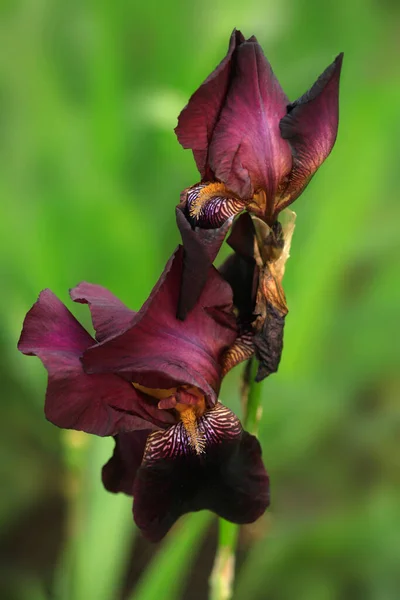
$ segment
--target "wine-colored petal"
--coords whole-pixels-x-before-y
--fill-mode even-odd
[[[120,433],[114,437],[115,445],[113,454],[109,461],[103,466],[102,473],[102,479],[104,487],[109,491],[114,493],[121,492],[133,496],[133,485],[136,474],[141,464],[147,439],[151,431],[147,430],[141,430],[127,433]]]
[[[130,383],[115,375],[87,375],[82,368],[80,356],[94,341],[57,297],[49,290],[44,290],[26,317],[18,346],[19,350],[25,354],[38,356],[48,371],[48,383],[45,406],[45,413],[48,420],[60,427],[80,430],[102,436],[113,435],[121,431],[149,428],[156,429],[160,426],[165,426],[162,420],[173,421],[173,417],[164,411],[160,411],[150,403],[146,404],[145,396],[133,388]]]
[[[283,138],[288,141],[292,149],[293,159],[293,166],[288,185],[276,210],[275,216],[298,197],[318,168],[330,154],[336,139],[338,126],[338,109],[339,83],[343,54],[339,54],[335,60],[324,72],[308,92],[287,107],[287,115],[283,117],[280,123],[280,129]]]
[[[255,259],[255,239],[256,233],[252,218],[248,212],[245,212],[236,219],[233,225],[231,232],[227,241],[228,245],[237,253],[244,258],[249,259]]]
[[[285,114],[288,100],[263,53],[256,39],[252,38],[239,46],[235,53],[235,67],[228,93],[209,147],[209,163],[217,179],[221,181],[241,199],[250,200],[255,192],[261,189],[265,190],[267,197],[267,213],[271,214],[274,199],[280,182],[291,171],[292,159],[289,144],[281,137],[278,124]]]
[[[250,323],[254,318],[254,312],[259,273],[257,265],[253,259],[247,259],[236,253],[229,256],[219,269],[220,272],[224,278],[230,285],[233,291],[233,303],[238,312],[239,323]]]
[[[109,337],[122,333],[129,325],[136,313],[127,307],[107,289],[99,285],[83,282],[70,290],[70,295],[73,301],[88,304],[91,312],[93,324],[96,334],[96,340],[102,341]]]
[[[231,36],[227,55],[191,97],[187,106],[183,109],[178,118],[178,124],[175,130],[178,140],[183,147],[192,150],[202,178],[210,178],[211,173],[208,172],[207,165],[208,146],[227,93],[232,69],[232,58],[237,47],[244,42],[244,38],[239,31],[234,30]]]
[[[177,206],[176,211],[177,224],[181,234],[184,251],[184,258],[177,312],[178,319],[184,320],[190,311],[192,311],[198,301],[206,282],[214,260],[232,223],[232,219],[228,219],[222,226],[216,229],[207,229],[197,228],[193,229],[188,219],[182,206]]]
[[[198,426],[203,429],[206,441],[203,452],[198,454],[191,448],[182,423],[164,432],[150,435],[141,467],[138,471],[134,484],[134,517],[136,523],[146,537],[152,541],[159,541],[182,514],[207,509],[226,519],[239,524],[252,522],[262,515],[269,504],[269,480],[261,459],[261,449],[257,439],[242,430],[237,417],[228,409],[219,403],[214,409],[205,414]]]
[[[184,385],[194,386],[202,390],[211,405],[215,403],[220,385],[221,369],[219,362],[220,356],[233,342],[237,335],[235,318],[232,309],[232,292],[229,286],[214,268],[210,268],[207,282],[196,305],[185,321],[180,321],[176,317],[183,262],[183,250],[181,246],[169,261],[159,281],[153,290],[149,299],[135,317],[133,324],[125,333],[91,348],[84,353],[83,362],[85,370],[90,373],[111,372],[122,372],[133,381],[147,387],[167,389]]]

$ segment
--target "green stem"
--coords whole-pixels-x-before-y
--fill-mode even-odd
[[[210,579],[210,600],[231,600],[233,593],[233,587],[235,572],[235,553],[239,535],[239,526],[219,518],[219,533],[218,546],[212,572]],[[255,382],[255,378],[258,366],[258,361],[254,358],[250,360],[249,379],[243,409],[243,422],[245,429],[254,435],[258,434],[258,427],[262,412],[261,401],[261,385]]]
[[[255,379],[258,368],[258,362],[255,358],[251,359],[250,372],[250,378],[248,390],[248,396],[243,418],[244,428],[252,434],[256,436],[258,435],[258,427],[262,415],[261,394],[262,388],[261,384],[256,382]]]
[[[228,600],[232,597],[235,566],[235,553],[239,532],[239,526],[219,518],[219,537],[217,550],[213,568],[210,579],[210,600]]]

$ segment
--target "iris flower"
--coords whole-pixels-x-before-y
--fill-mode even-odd
[[[200,182],[184,191],[178,209],[178,226],[184,231],[185,219],[198,235],[197,243],[185,244],[186,255],[185,259],[189,273],[195,264],[200,246],[205,246],[209,262],[215,258],[219,248],[215,241],[224,237],[235,215],[246,210],[273,227],[280,212],[294,201],[303,191],[319,167],[330,154],[336,139],[338,124],[338,101],[339,81],[343,54],[339,55],[306,93],[294,102],[290,102],[280,85],[255,36],[246,40],[239,31],[234,30],[231,36],[227,55],[193,95],[179,116],[176,133],[181,146],[192,150],[201,178]],[[205,277],[204,273],[199,273],[196,287],[192,286],[188,276],[184,271],[178,316],[182,318],[192,309]],[[203,262],[203,271],[207,270],[207,264]]]
[[[175,319],[183,264],[183,252],[181,246],[169,261],[162,275],[141,310],[136,314],[103,287],[83,282],[70,291],[72,300],[89,305],[96,336],[96,342],[63,304],[50,290],[44,290],[26,317],[18,347],[23,354],[39,356],[48,372],[45,412],[49,421],[62,428],[75,429],[102,436],[114,436],[115,448],[113,456],[103,469],[103,483],[108,490],[133,495],[134,519],[146,537],[153,541],[159,541],[182,514],[207,508],[234,523],[247,523],[256,520],[269,505],[269,482],[261,458],[261,448],[255,437],[244,431],[237,417],[218,401],[224,357],[238,336],[235,316],[232,310],[232,290],[216,269],[210,268],[206,282],[195,306],[184,322]]]

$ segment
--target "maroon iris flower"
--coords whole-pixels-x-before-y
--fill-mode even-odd
[[[193,95],[179,116],[176,134],[183,147],[192,149],[202,182],[184,191],[178,211],[178,225],[182,231],[185,218],[198,233],[202,229],[197,245],[207,245],[209,257],[215,258],[218,248],[215,243],[210,253],[209,236],[218,237],[218,231],[222,225],[221,235],[226,233],[226,221],[245,209],[273,226],[280,212],[298,197],[331,151],[336,139],[338,124],[338,102],[339,80],[343,54],[339,55],[318,79],[308,92],[292,103],[287,98],[254,36],[246,40],[239,31],[233,30],[227,55]],[[179,315],[183,318],[192,307],[201,288],[200,283],[194,289],[186,280],[188,276],[184,273]],[[187,265],[192,267],[199,249],[185,245]],[[205,279],[201,273],[199,282]]]
[[[214,227],[246,207],[272,224],[280,211],[296,199],[332,149],[337,135],[338,119],[338,92],[342,55],[338,56],[307,93],[291,104],[287,98],[254,36],[246,40],[240,32],[235,30],[232,34],[227,55],[215,70],[193,95],[179,117],[176,133],[183,147],[192,149],[202,180],[200,192],[188,194],[189,212],[194,221],[207,227]]]
[[[269,482],[261,458],[261,448],[256,438],[243,430],[237,417],[218,401],[223,366],[222,359],[237,338],[236,320],[232,311],[232,289],[213,267],[197,303],[184,323],[175,318],[183,264],[183,251],[180,247],[169,262],[149,298],[138,313],[131,311],[108,291],[100,286],[82,283],[71,291],[72,300],[89,304],[97,342],[92,338],[50,290],[44,290],[26,317],[18,348],[25,354],[39,356],[48,372],[45,412],[48,419],[58,427],[75,429],[102,436],[114,435],[116,445],[113,456],[103,469],[103,484],[112,492],[124,492],[134,497],[134,519],[149,540],[157,541],[162,538],[177,519],[186,512],[208,509],[235,523],[252,522],[264,512],[269,502]]]

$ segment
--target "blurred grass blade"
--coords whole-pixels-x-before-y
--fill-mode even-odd
[[[204,511],[192,514],[180,523],[180,527],[168,537],[146,570],[143,576],[132,593],[129,600],[177,600],[184,584],[193,562],[196,558],[196,553],[205,534],[212,518],[211,513]]]
[[[210,579],[210,600],[228,600],[232,597],[235,574],[235,554],[239,532],[239,526],[227,521],[223,519],[219,519],[219,541],[213,569]]]
[[[132,499],[122,495],[116,495],[106,492],[101,483],[101,468],[111,455],[111,440],[91,438],[88,447],[84,453],[84,464],[81,470],[81,487],[75,500],[72,501],[70,525],[72,532],[72,536],[67,544],[63,559],[58,569],[57,596],[63,600],[87,600],[91,598],[98,600],[114,600],[117,596],[124,575],[133,533],[135,529],[132,517]]]

